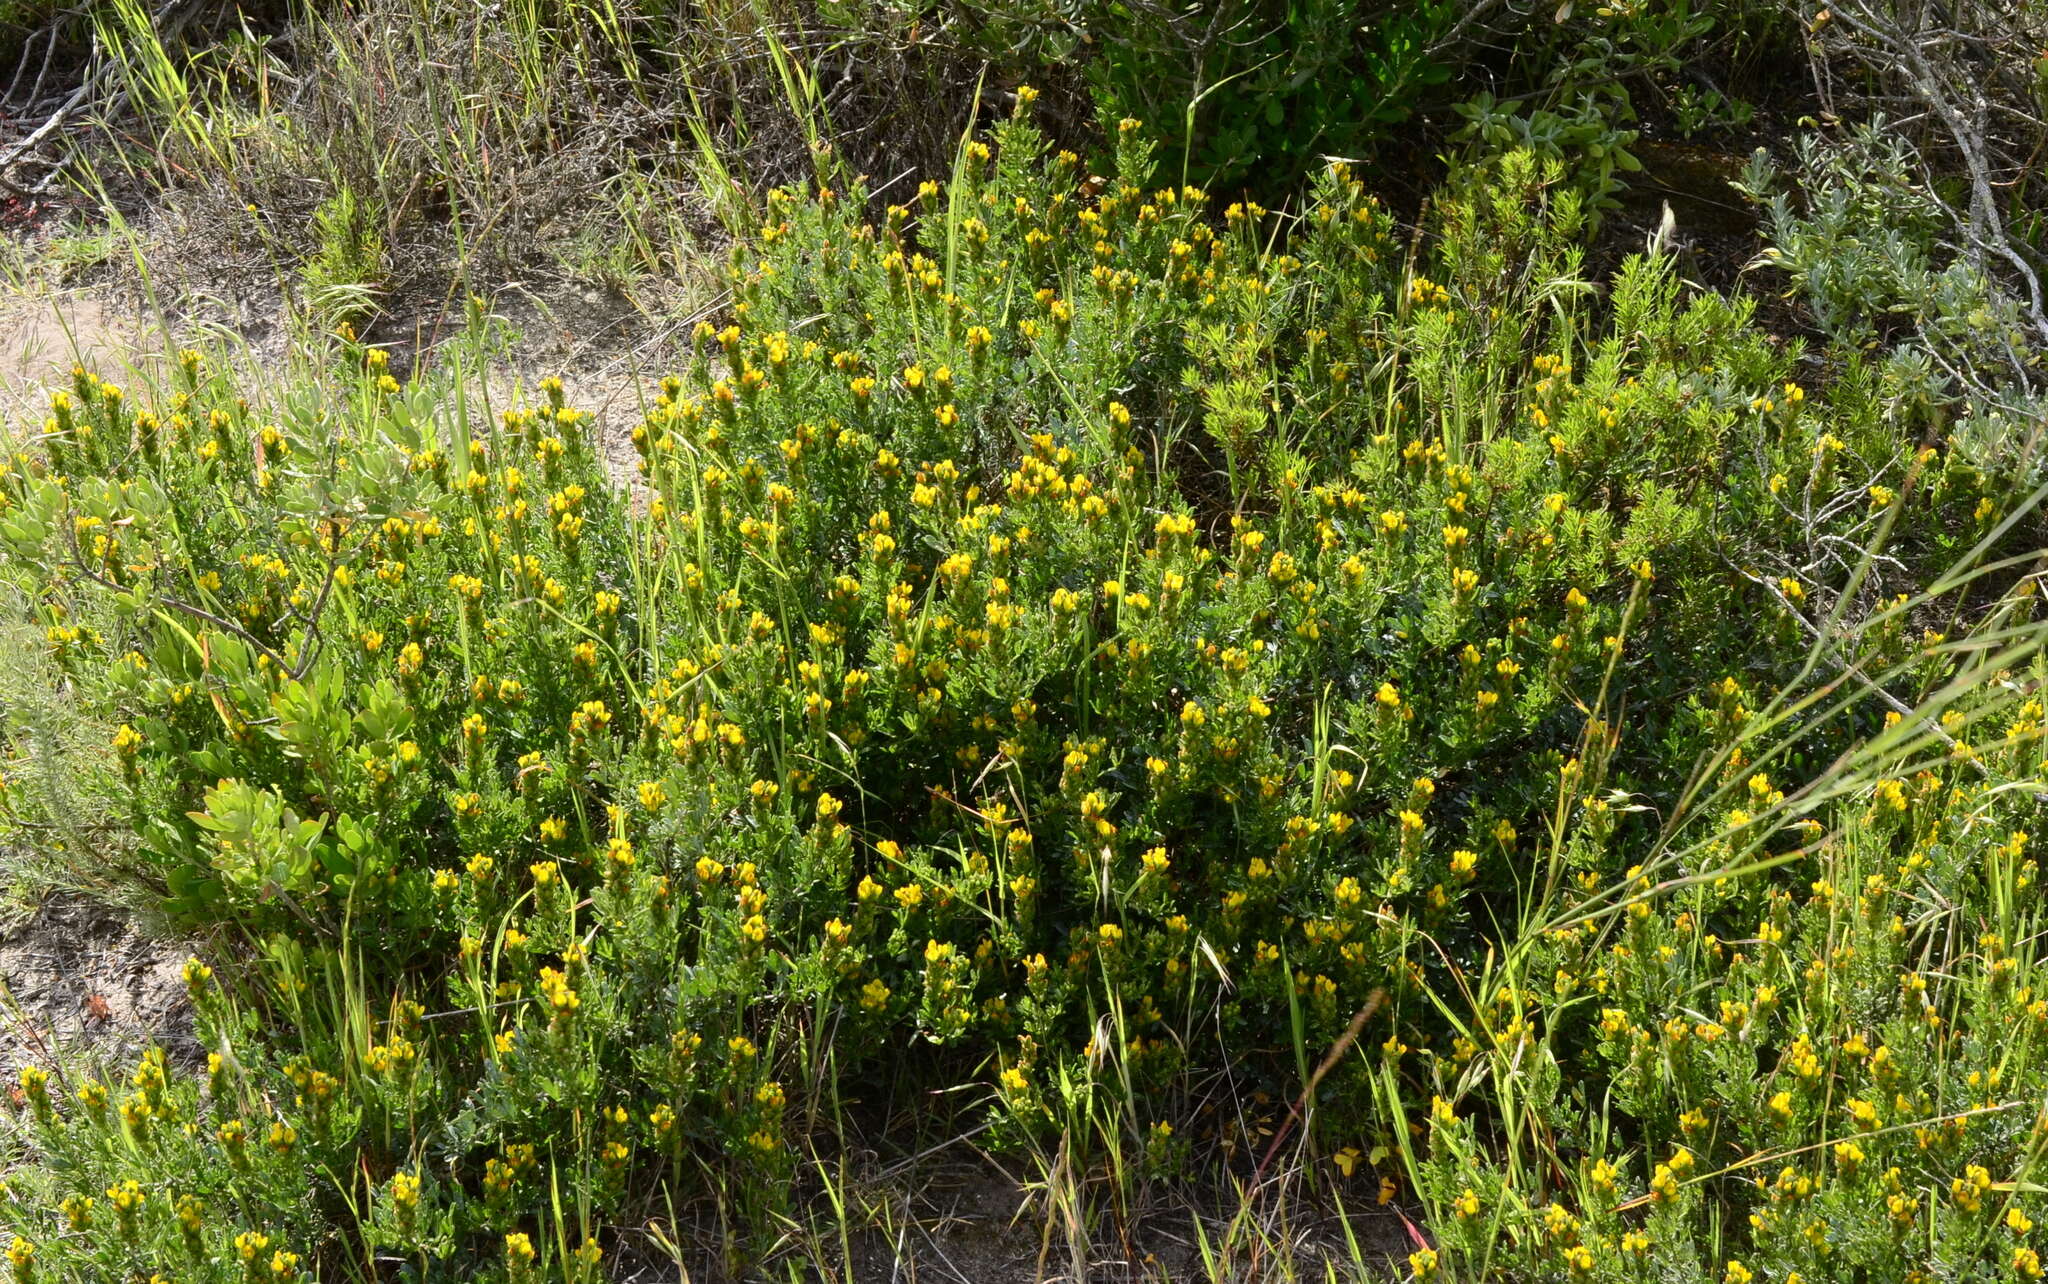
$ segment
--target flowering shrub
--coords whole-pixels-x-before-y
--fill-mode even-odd
[[[245,942],[187,970],[212,1058],[196,1078],[153,1054],[122,1085],[23,1078],[39,1161],[8,1188],[18,1274],[293,1280],[323,1261],[405,1260],[415,1274],[597,1277],[606,1221],[701,1196],[757,1228],[789,1198],[798,1142],[823,1133],[839,1093],[890,1078],[977,1091],[999,1145],[1065,1137],[1088,1162],[1099,1095],[1159,1172],[1186,1162],[1174,1129],[1202,1125],[1227,1159],[1303,1112],[1306,1143],[1406,1167],[1434,1238],[1412,1270],[1622,1278],[1650,1259],[1741,1272],[1926,1269],[2026,1238],[2044,1037],[2026,825],[2040,772],[2029,584],[1988,562],[1947,641],[1920,595],[1954,562],[2021,550],[2030,532],[1999,460],[1899,439],[1855,375],[1810,396],[1740,303],[1685,295],[1661,261],[1632,261],[1595,311],[1572,280],[1581,208],[1555,171],[1518,155],[1453,192],[1418,260],[1356,176],[1333,166],[1297,221],[1151,182],[1149,145],[1128,122],[1107,183],[1045,145],[1021,110],[964,154],[959,172],[868,222],[868,193],[838,175],[772,193],[730,259],[732,303],[632,433],[640,477],[622,491],[562,391],[483,423],[451,389],[397,383],[379,352],[343,342],[344,375],[321,395],[255,406],[195,353],[148,408],[82,370],[4,479],[0,541],[53,657],[112,718],[143,871],[183,919],[232,925]],[[1218,1083],[1268,1104],[1239,1118]],[[1885,696],[1839,704],[1840,682]]]

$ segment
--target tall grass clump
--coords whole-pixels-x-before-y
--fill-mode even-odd
[[[24,618],[110,737],[142,876],[208,943],[187,969],[206,1065],[30,1066],[4,1216],[21,1278],[598,1278],[609,1262],[709,1225],[735,1268],[834,1201],[853,1133],[907,1102],[1027,1174],[1083,1273],[1093,1244],[1129,1240],[1156,1190],[1203,1190],[1244,1212],[1200,1236],[1213,1277],[1258,1270],[1278,1194],[1368,1203],[1368,1179],[1419,1216],[1402,1270],[1456,1278],[2001,1278],[2033,1271],[2048,1009],[2035,952],[2042,667],[2034,464],[1901,422],[1852,356],[1823,390],[1751,324],[1751,304],[1686,289],[1662,257],[1635,257],[1608,283],[1579,275],[1583,197],[1527,152],[1464,173],[1410,238],[1344,164],[1326,169],[1295,218],[1160,181],[1143,127],[1124,121],[1106,180],[1040,136],[1026,89],[1006,122],[963,143],[951,176],[879,203],[822,148],[814,177],[766,193],[731,247],[726,313],[697,328],[690,364],[649,392],[632,491],[610,486],[586,418],[549,383],[531,405],[488,406],[458,372],[402,385],[381,350],[338,339],[330,375],[256,400],[197,351],[145,399],[81,369],[6,471],[0,533]]]
[[[520,0],[495,8],[433,0],[206,9],[110,0],[93,8],[99,117],[76,180],[91,204],[147,241],[146,269],[166,295],[279,288],[300,329],[320,330],[348,312],[422,319],[436,336],[457,326],[465,296],[516,281],[540,293],[555,278],[644,296],[652,308],[667,283],[697,276],[700,238],[713,230],[707,212],[730,200],[731,165],[771,180],[803,169],[807,140],[824,134],[864,166],[942,161],[971,115],[975,71],[903,39],[900,29],[824,22],[808,8],[759,0],[690,13],[631,0]]]

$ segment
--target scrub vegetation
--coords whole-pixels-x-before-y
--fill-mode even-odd
[[[1817,14],[1746,0],[1613,6],[909,3],[681,7],[543,0],[220,6],[0,8],[20,65],[5,173],[24,209],[62,205],[62,234],[20,232],[10,268],[24,291],[82,239],[177,332],[207,274],[273,300],[286,338],[261,355],[213,322],[123,368],[81,362],[14,431],[0,478],[6,821],[19,896],[82,886],[186,939],[190,1034],[124,1060],[35,1038],[15,1068],[0,1234],[18,1281],[890,1279],[934,1264],[907,1241],[930,1164],[970,1158],[1005,1204],[973,1279],[2023,1281],[2043,1276],[2048,1228],[2048,966],[2042,959],[2044,419],[2039,14],[1982,4],[1940,15],[1854,1]],[[627,297],[668,368],[632,380],[623,421],[600,421],[561,379],[506,383],[508,285],[523,275]]]

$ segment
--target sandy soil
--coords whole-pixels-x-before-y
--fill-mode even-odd
[[[0,411],[10,419],[43,413],[43,388],[67,380],[72,365],[82,363],[104,372],[121,370],[141,355],[144,336],[152,331],[132,308],[124,307],[113,291],[101,288],[9,295],[0,299]]]
[[[695,316],[651,318],[621,296],[557,286],[542,294],[513,285],[499,290],[491,305],[518,337],[487,377],[492,402],[508,405],[532,397],[541,378],[562,377],[570,404],[593,413],[608,458],[623,483],[631,478],[635,460],[627,437],[641,416],[646,390],[671,369]],[[116,382],[137,382],[138,373],[158,367],[166,352],[179,345],[133,293],[110,283],[0,296],[0,415],[12,426],[37,423],[46,414],[48,390],[68,381],[72,367],[81,363]],[[231,334],[257,364],[281,364],[287,339],[275,322],[275,302],[256,298],[229,303],[211,300],[191,304],[173,327]],[[394,369],[402,376],[411,374],[445,334],[430,307],[381,319],[367,337],[392,351]]]
[[[0,1072],[10,1084],[21,1065],[34,1061],[54,1071],[83,1062],[130,1063],[151,1043],[161,1043],[177,1060],[196,1060],[202,1052],[193,1036],[181,968],[189,953],[183,942],[148,937],[117,911],[81,897],[57,893],[0,930]]]

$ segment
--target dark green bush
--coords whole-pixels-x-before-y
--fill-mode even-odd
[[[1162,141],[1169,171],[1227,191],[1247,186],[1260,193],[1284,196],[1326,155],[1358,155],[1380,141],[1391,126],[1407,120],[1424,92],[1446,82],[1453,65],[1438,47],[1465,9],[1439,0],[1394,5],[1356,0],[1236,0],[1201,6],[1098,0],[999,0],[947,11],[974,46],[1032,76],[1069,74],[1084,86],[1104,121],[1138,118]]]

